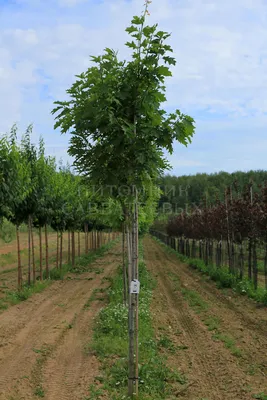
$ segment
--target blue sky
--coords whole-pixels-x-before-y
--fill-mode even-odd
[[[174,154],[169,157],[175,174],[190,174],[198,172],[211,172],[256,169],[266,169],[267,158],[267,0],[154,0],[150,6],[150,23],[158,22],[161,29],[172,32],[171,42],[177,61],[172,77],[167,84],[167,110],[178,108],[194,117],[196,121],[196,134],[192,144],[187,149],[176,143]],[[53,131],[53,118],[50,113],[54,101],[66,99],[65,91],[74,80],[74,75],[84,71],[89,65],[89,56],[101,53],[104,47],[116,48],[124,59],[128,55],[124,46],[127,36],[124,31],[133,15],[140,14],[144,0],[0,0],[0,133],[6,133],[16,121],[22,132],[29,123],[34,123],[34,136],[37,141],[40,134],[46,141],[48,153],[67,160],[68,136],[61,136],[59,131]]]

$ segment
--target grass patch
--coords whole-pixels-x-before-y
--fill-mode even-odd
[[[174,286],[175,291],[178,291],[180,288],[180,282],[179,277],[175,274],[173,272],[169,271],[168,274],[168,275],[172,281]]]
[[[218,340],[224,343],[225,347],[230,350],[231,354],[237,357],[241,357],[242,355],[242,354],[241,350],[237,347],[236,348],[235,340],[229,336],[221,333],[216,333],[213,337],[214,340]]]
[[[188,302],[190,306],[194,309],[196,313],[200,313],[208,310],[209,306],[201,297],[198,293],[192,290],[187,289],[183,288],[182,291],[182,293]]]
[[[173,354],[175,353],[176,349],[176,347],[169,337],[165,335],[162,335],[158,341],[158,343],[157,343],[159,348],[163,348],[166,349]]]
[[[44,289],[50,285],[50,281],[44,281],[42,282],[38,281],[33,285],[27,286],[29,285],[24,285],[21,291],[7,291],[6,294],[4,298],[0,300],[0,309],[4,309],[8,308],[9,305],[15,305],[23,301],[25,301],[29,298],[34,294],[42,292]]]
[[[220,319],[216,317],[210,316],[208,318],[204,320],[204,324],[207,326],[209,331],[218,331],[220,326]]]
[[[267,400],[267,393],[266,395],[263,391],[262,393],[257,394],[253,396],[254,399],[263,400]]]
[[[109,289],[105,288],[99,288],[101,289],[95,288],[97,289],[94,289],[88,301],[85,303],[84,308],[85,309],[91,308],[90,307],[92,302],[95,301],[104,301],[105,299],[104,297],[100,297],[96,295],[104,293]]]
[[[182,262],[197,270],[203,274],[208,275],[211,279],[217,283],[218,288],[222,289],[229,288],[242,295],[246,295],[256,301],[265,305],[267,305],[267,291],[263,288],[254,289],[252,282],[247,279],[240,280],[236,275],[229,273],[228,268],[223,266],[218,268],[214,265],[206,265],[204,261],[200,259],[189,258],[179,253],[175,250],[168,246],[157,238],[152,237],[165,248],[167,252],[175,254],[178,259]]]
[[[101,310],[95,326],[94,332],[93,341],[86,346],[86,351],[94,351],[102,362],[102,366],[104,377],[102,386],[97,388],[97,390],[102,390],[107,394],[109,399],[114,400],[126,399],[128,379],[128,365],[127,361],[128,353],[128,310],[122,303],[123,284],[122,269],[120,267],[116,276],[113,280],[109,292],[109,302],[108,306]],[[167,367],[165,357],[159,352],[159,342],[156,340],[152,324],[152,319],[149,310],[152,296],[152,292],[155,287],[156,283],[148,272],[143,260],[139,264],[141,287],[139,299],[139,351],[140,357],[139,362],[140,366],[139,371],[139,390],[140,394],[139,399],[147,399],[160,400],[168,398],[172,394],[175,387],[179,388],[186,383],[185,377]],[[160,342],[160,346],[167,348],[172,347],[172,343],[169,342],[167,338],[163,337]],[[93,394],[92,390],[91,396],[87,399],[94,399]],[[142,248],[140,254],[142,258]]]
[[[34,395],[38,397],[43,398],[45,397],[45,393],[43,388],[41,387],[43,386],[39,386],[35,389],[34,394]]]
[[[82,274],[86,272],[93,272],[96,274],[100,274],[104,272],[104,268],[94,267],[92,265],[96,259],[103,257],[108,250],[110,250],[119,239],[110,242],[104,245],[98,249],[94,251],[84,255],[76,259],[76,263],[74,267],[70,264],[63,264],[61,270],[58,268],[54,268],[50,270],[49,275],[50,280],[62,280],[67,273]],[[47,279],[45,270],[43,274],[44,279]],[[94,278],[89,278],[92,279]]]

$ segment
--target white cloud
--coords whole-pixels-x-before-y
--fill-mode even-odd
[[[178,63],[173,70],[173,78],[168,81],[168,106],[182,109],[196,117],[199,135],[202,135],[204,123],[198,116],[205,115],[205,125],[208,132],[214,131],[214,136],[221,128],[232,130],[238,135],[237,125],[252,129],[257,124],[259,130],[263,128],[267,122],[265,116],[267,109],[267,5],[265,0],[180,0],[153,0],[150,9],[149,23],[159,22],[160,28],[172,32],[171,43]],[[101,53],[104,47],[112,47],[119,50],[122,57],[127,57],[128,51],[123,46],[127,38],[124,28],[130,23],[132,15],[139,13],[143,5],[143,0],[105,0],[100,3],[92,0],[58,0],[58,6],[51,0],[44,2],[37,0],[17,0],[19,7],[4,8],[0,16],[0,131],[6,131],[13,122],[20,121],[23,126],[29,122],[36,122],[39,131],[51,141],[53,120],[50,114],[53,99],[63,99],[66,90],[73,80],[74,76],[87,68],[89,61],[89,55]],[[180,160],[178,154],[176,167],[206,167],[199,158],[189,157]],[[229,123],[223,121],[220,126],[212,118],[218,114],[224,113],[227,119],[231,116]],[[50,97],[45,99],[44,90]]]

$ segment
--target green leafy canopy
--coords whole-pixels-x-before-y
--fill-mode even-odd
[[[125,45],[132,50],[132,59],[128,61],[120,61],[117,54],[113,49],[106,48],[102,56],[91,58],[93,65],[77,77],[76,81],[67,91],[70,101],[57,101],[52,113],[56,115],[56,121],[55,128],[60,128],[62,133],[70,131],[71,135],[69,154],[75,158],[74,164],[79,172],[92,178],[96,182],[104,184],[135,184],[141,186],[143,181],[149,177],[153,179],[166,168],[168,164],[163,153],[164,149],[171,153],[173,149],[173,142],[177,140],[184,145],[190,143],[194,133],[194,120],[189,116],[177,111],[168,115],[162,108],[162,103],[166,102],[165,89],[165,80],[172,75],[171,68],[176,62],[172,55],[172,49],[166,42],[170,35],[169,33],[159,30],[157,25],[145,25],[149,1],[146,1],[145,10],[141,17],[136,16],[132,19],[131,26],[125,29],[132,39]]]

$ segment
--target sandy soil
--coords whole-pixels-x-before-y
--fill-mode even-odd
[[[100,300],[91,302],[90,307],[84,307],[95,289],[107,286],[107,281],[102,279],[113,274],[120,261],[117,248],[94,263],[94,267],[105,268],[101,274],[86,273],[78,277],[72,276],[64,281],[54,283],[42,293],[35,295],[27,301],[9,309],[0,315],[0,400],[28,400],[40,397],[51,400],[79,400],[89,395],[89,384],[93,383],[99,367],[96,357],[92,354],[86,354],[85,347],[91,339],[94,320],[103,304]]]
[[[148,237],[144,241],[145,260],[149,270],[154,274],[158,282],[158,288],[154,296],[152,307],[157,335],[160,337],[166,331],[178,350],[173,354],[168,354],[168,361],[171,367],[186,375],[189,383],[178,397],[189,400],[251,400],[253,395],[266,391],[267,387],[267,309],[258,307],[255,303],[244,297],[236,295],[231,291],[227,292],[217,289],[215,284],[180,262],[175,255],[168,252],[156,241]],[[235,345],[241,352],[241,356],[236,357],[228,347],[220,340],[215,340],[214,331],[210,331],[204,322],[211,318],[219,319],[219,332],[223,335],[234,339]],[[207,305],[207,309],[200,311],[189,305],[182,292],[183,289],[195,292]]]

